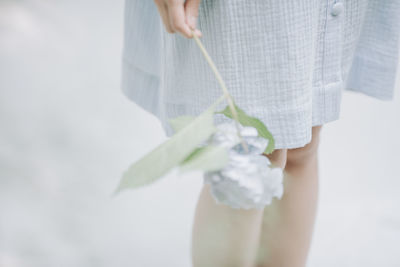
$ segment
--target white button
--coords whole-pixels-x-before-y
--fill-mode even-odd
[[[336,3],[332,6],[331,13],[334,16],[336,16],[340,14],[344,8],[344,6],[342,2],[338,2]]]

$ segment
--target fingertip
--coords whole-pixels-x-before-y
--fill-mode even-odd
[[[193,34],[197,36],[198,37],[202,37],[202,33],[197,29],[195,29],[194,31],[193,29]]]
[[[176,31],[180,33],[183,36],[187,38],[191,38],[192,36],[192,34],[190,28],[185,24],[181,25],[175,26]]]
[[[187,38],[192,38],[193,37],[192,33],[192,29],[191,31],[190,27],[186,27],[185,34]]]
[[[196,29],[195,32],[195,33],[198,37],[202,37],[202,32],[200,30]]]
[[[191,34],[191,38],[195,36],[192,35],[196,35],[198,37],[202,37],[202,35],[201,31],[197,29],[192,27],[189,25],[189,27]]]

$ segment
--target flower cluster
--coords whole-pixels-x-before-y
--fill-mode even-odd
[[[267,205],[271,204],[273,197],[281,199],[283,192],[283,172],[281,168],[272,168],[271,163],[267,157],[262,154],[268,144],[268,140],[258,136],[257,130],[253,127],[239,125],[239,129],[242,137],[248,146],[248,154],[244,149],[241,144],[233,121],[228,123],[222,123],[217,126],[217,131],[207,141],[208,144],[222,146],[228,149],[229,160],[227,165],[223,169],[216,171],[209,171],[204,173],[204,182],[211,185],[211,192],[217,203],[224,204],[237,209],[250,209],[255,208],[260,209]]]

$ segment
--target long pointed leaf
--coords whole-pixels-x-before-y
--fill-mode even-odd
[[[205,111],[198,116],[190,123],[185,127],[176,133],[163,143],[134,163],[125,171],[115,194],[126,188],[134,188],[146,185],[151,183],[162,177],[174,167],[178,165],[190,154],[216,130],[213,120],[213,116],[217,105],[223,98],[221,98],[214,103]]]
[[[219,146],[210,145],[203,147],[199,148],[193,153],[183,162],[181,164],[179,169],[181,173],[184,172],[196,170],[209,171],[213,171],[218,170],[224,167],[228,162],[228,153],[226,148]]]
[[[175,118],[169,119],[171,126],[174,130],[176,132],[180,131],[182,129],[191,123],[195,118],[194,116],[188,115],[184,115]]]

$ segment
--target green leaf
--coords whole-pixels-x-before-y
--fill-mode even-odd
[[[171,126],[174,130],[176,132],[177,132],[182,129],[186,126],[190,124],[195,118],[196,117],[188,115],[184,115],[182,116],[177,117],[170,119],[169,118],[169,122]]]
[[[251,126],[257,129],[258,133],[259,136],[264,138],[268,140],[268,145],[265,150],[264,152],[265,154],[269,154],[274,150],[275,144],[274,138],[270,132],[261,120],[257,119],[259,118],[252,117],[248,115],[234,103],[234,105],[236,109],[237,110],[239,123],[244,126]],[[214,112],[217,114],[222,114],[232,119],[233,119],[229,106],[227,106],[221,111]]]
[[[215,171],[220,169],[224,167],[228,162],[228,153],[226,148],[219,146],[212,145],[208,145],[197,149],[191,154],[181,163],[180,168],[180,172],[192,171],[194,170],[211,171]]]
[[[173,168],[177,166],[203,142],[213,134],[216,129],[214,125],[213,117],[217,104],[222,100],[220,99],[209,107],[209,108],[198,116],[191,122],[163,143],[134,163],[124,173],[115,194],[124,189],[140,187],[151,183],[162,177]]]

